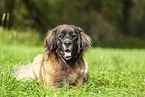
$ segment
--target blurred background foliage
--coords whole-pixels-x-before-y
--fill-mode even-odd
[[[20,32],[22,32],[26,30],[33,29],[33,31],[39,33],[40,36],[45,36],[45,33],[46,35],[48,29],[51,29],[61,24],[72,24],[78,26],[80,26],[93,40],[93,46],[111,47],[138,48],[144,48],[145,46],[145,0],[0,0],[0,29],[7,29],[24,30]],[[31,31],[26,31],[27,33]]]

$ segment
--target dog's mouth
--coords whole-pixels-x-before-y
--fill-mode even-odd
[[[71,58],[71,54],[72,56],[71,52],[64,52],[64,56],[66,60],[67,59]]]
[[[65,60],[70,60],[72,57],[72,52],[68,51],[70,52],[66,51],[68,52],[64,51],[63,54],[63,58],[64,56]]]
[[[70,60],[72,57],[72,52],[67,50],[68,51],[60,51],[62,57],[66,60]]]

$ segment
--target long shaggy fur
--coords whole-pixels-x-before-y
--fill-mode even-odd
[[[84,82],[89,81],[88,66],[87,62],[82,57],[85,51],[89,50],[88,49],[91,45],[91,38],[87,35],[84,32],[80,27],[77,27],[73,25],[61,25],[49,31],[48,35],[47,36],[44,41],[44,45],[46,48],[46,50],[44,54],[40,54],[35,57],[33,62],[32,65],[18,67],[18,68],[15,73],[17,78],[20,79],[22,79],[28,77],[34,78],[38,78],[38,81],[45,87],[49,86],[56,87],[61,87],[67,84],[73,85],[75,86],[79,86],[84,83]],[[59,33],[65,30],[68,29],[68,31],[74,31],[77,35],[77,45],[73,45],[75,49],[75,55],[69,60],[65,60],[60,53],[61,46],[59,45],[58,44],[58,37]]]

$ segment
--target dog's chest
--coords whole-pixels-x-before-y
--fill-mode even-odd
[[[69,71],[65,70],[60,70],[58,73],[56,70],[55,74],[55,78],[54,79],[58,82],[63,84],[67,84],[67,83],[71,84],[75,83],[75,82],[80,75],[82,75],[80,71],[76,70]]]
[[[44,77],[47,84],[55,86],[61,86],[59,87],[66,85],[66,84],[70,84],[75,85],[76,81],[80,79],[77,78],[81,78],[81,77],[83,74],[83,70],[81,68],[73,69],[66,69],[68,68],[64,69],[63,69],[58,66],[59,67],[52,65],[54,66],[49,66],[49,64],[48,64],[44,66]]]

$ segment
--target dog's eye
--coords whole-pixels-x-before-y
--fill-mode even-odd
[[[63,38],[63,35],[59,36],[62,38]]]
[[[76,38],[78,37],[74,34],[70,35],[73,37],[71,38]]]
[[[59,38],[63,38],[63,34],[62,33],[59,37]]]

